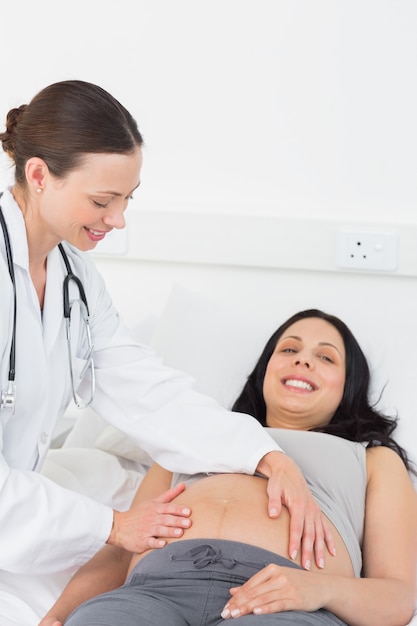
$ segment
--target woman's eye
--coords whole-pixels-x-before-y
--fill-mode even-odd
[[[286,347],[288,348],[284,348],[283,347],[282,352],[287,353],[294,353],[297,351],[293,348]]]
[[[334,362],[332,358],[327,355],[320,355],[320,358],[325,361],[331,363],[333,363]]]

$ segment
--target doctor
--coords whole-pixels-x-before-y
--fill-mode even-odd
[[[191,523],[190,511],[170,503],[176,493],[170,492],[139,509],[122,513],[52,483],[39,474],[55,427],[72,398],[79,407],[90,405],[97,413],[138,442],[157,462],[172,471],[203,472],[260,472],[268,476],[269,515],[279,516],[282,504],[289,508],[292,520],[289,555],[294,557],[300,547],[305,565],[313,553],[318,564],[324,556],[325,544],[332,552],[333,542],[297,466],[284,454],[256,421],[224,410],[212,400],[193,391],[190,378],[163,367],[149,349],[136,343],[126,330],[88,253],[114,228],[124,228],[124,211],[140,183],[142,137],[132,116],[118,101],[100,87],[81,81],[66,81],[45,87],[29,104],[9,111],[5,132],[0,134],[3,148],[15,164],[15,184],[0,197],[0,321],[1,454],[0,464],[0,624],[36,624],[24,605],[23,582],[27,586],[27,576],[41,576],[81,565],[106,542],[136,552],[165,545],[164,538],[180,536]],[[38,597],[30,608],[41,617],[46,608]]]

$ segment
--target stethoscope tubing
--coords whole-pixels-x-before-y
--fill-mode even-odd
[[[66,267],[67,275],[64,279],[63,286],[63,301],[64,317],[69,320],[70,316],[70,308],[71,308],[69,296],[69,285],[70,281],[74,281],[77,285],[79,291],[80,297],[86,308],[87,314],[89,317],[89,311],[87,299],[83,285],[80,279],[73,273],[67,256],[61,243],[57,245],[60,251]]]
[[[17,312],[17,298],[16,285],[13,262],[10,240],[6,223],[2,210],[0,205],[0,220],[4,236],[4,237],[8,267],[13,289],[13,299],[14,303],[13,318],[13,325],[11,347],[9,361],[9,372],[8,376],[9,388],[13,385],[15,378],[16,347],[16,334]]]

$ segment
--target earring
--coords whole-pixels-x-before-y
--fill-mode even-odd
[[[36,192],[37,190],[37,193],[41,193],[42,192],[42,188],[38,187],[40,188],[37,188]]]

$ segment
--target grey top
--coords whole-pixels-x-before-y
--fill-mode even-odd
[[[267,428],[268,432],[275,439],[286,453],[293,458],[300,468],[314,496],[323,512],[338,530],[348,550],[356,577],[360,577],[362,566],[362,548],[367,480],[366,469],[366,450],[364,444],[352,442],[339,437],[317,432]],[[173,485],[182,482],[190,483],[208,474],[188,475],[174,474]]]

